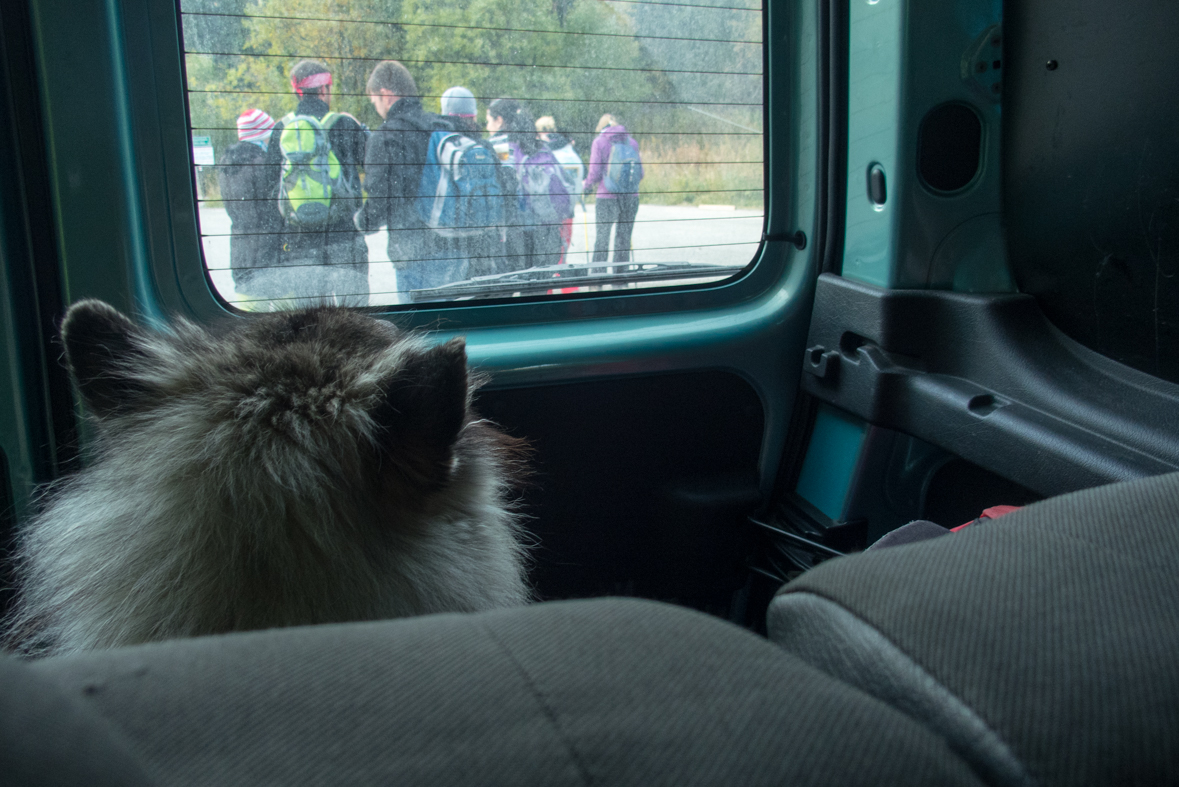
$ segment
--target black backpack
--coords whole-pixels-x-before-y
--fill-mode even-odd
[[[270,197],[273,184],[273,167],[265,166],[267,152],[260,146],[251,142],[240,142],[228,147],[218,164],[218,179],[221,199],[233,224],[234,231],[268,229],[273,229],[281,224],[281,216]]]

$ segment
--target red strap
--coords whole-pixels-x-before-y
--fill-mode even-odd
[[[998,505],[985,509],[982,513],[979,518],[984,519],[996,519],[1011,513],[1020,509],[1022,506]]]
[[[966,523],[951,529],[951,532],[957,532],[983,519],[996,519],[1011,513],[1021,508],[1020,506],[998,505],[985,509],[978,518]]]

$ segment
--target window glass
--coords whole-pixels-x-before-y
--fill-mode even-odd
[[[359,305],[534,296],[717,281],[748,265],[760,241],[763,221],[763,145],[762,14],[759,0],[340,0],[181,0],[193,153],[204,258],[213,285],[225,299],[246,310],[274,309],[325,296]]]

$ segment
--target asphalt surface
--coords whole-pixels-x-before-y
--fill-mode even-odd
[[[632,260],[638,263],[685,262],[742,267],[751,260],[760,240],[763,220],[761,211],[737,210],[727,206],[681,206],[641,205],[632,236]],[[234,300],[229,269],[229,219],[223,208],[201,207],[200,220],[206,262],[214,286],[226,300]],[[370,306],[399,303],[396,272],[386,255],[387,233],[383,230],[366,237],[370,253]],[[588,262],[595,239],[594,209],[591,204],[586,212],[578,205],[567,262]]]

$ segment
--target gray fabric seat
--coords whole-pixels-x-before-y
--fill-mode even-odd
[[[771,604],[768,619],[770,637],[794,655],[879,698],[941,734],[990,784],[1098,785],[1179,783],[1179,473],[1158,477],[1082,491],[1034,504],[997,520],[948,536],[829,561],[784,587]]]
[[[939,738],[905,715],[801,662],[762,638],[702,614],[652,602],[601,600],[554,603],[478,615],[445,615],[385,622],[310,627],[169,642],[28,663],[9,662],[1,674],[9,685],[25,673],[84,707],[118,735],[149,776],[161,784],[256,785],[341,784],[478,785],[844,785],[877,784],[979,785],[973,773]]]
[[[84,700],[12,657],[0,657],[0,785],[92,785],[96,787],[133,787],[149,784],[140,762],[118,727],[102,717]]]

